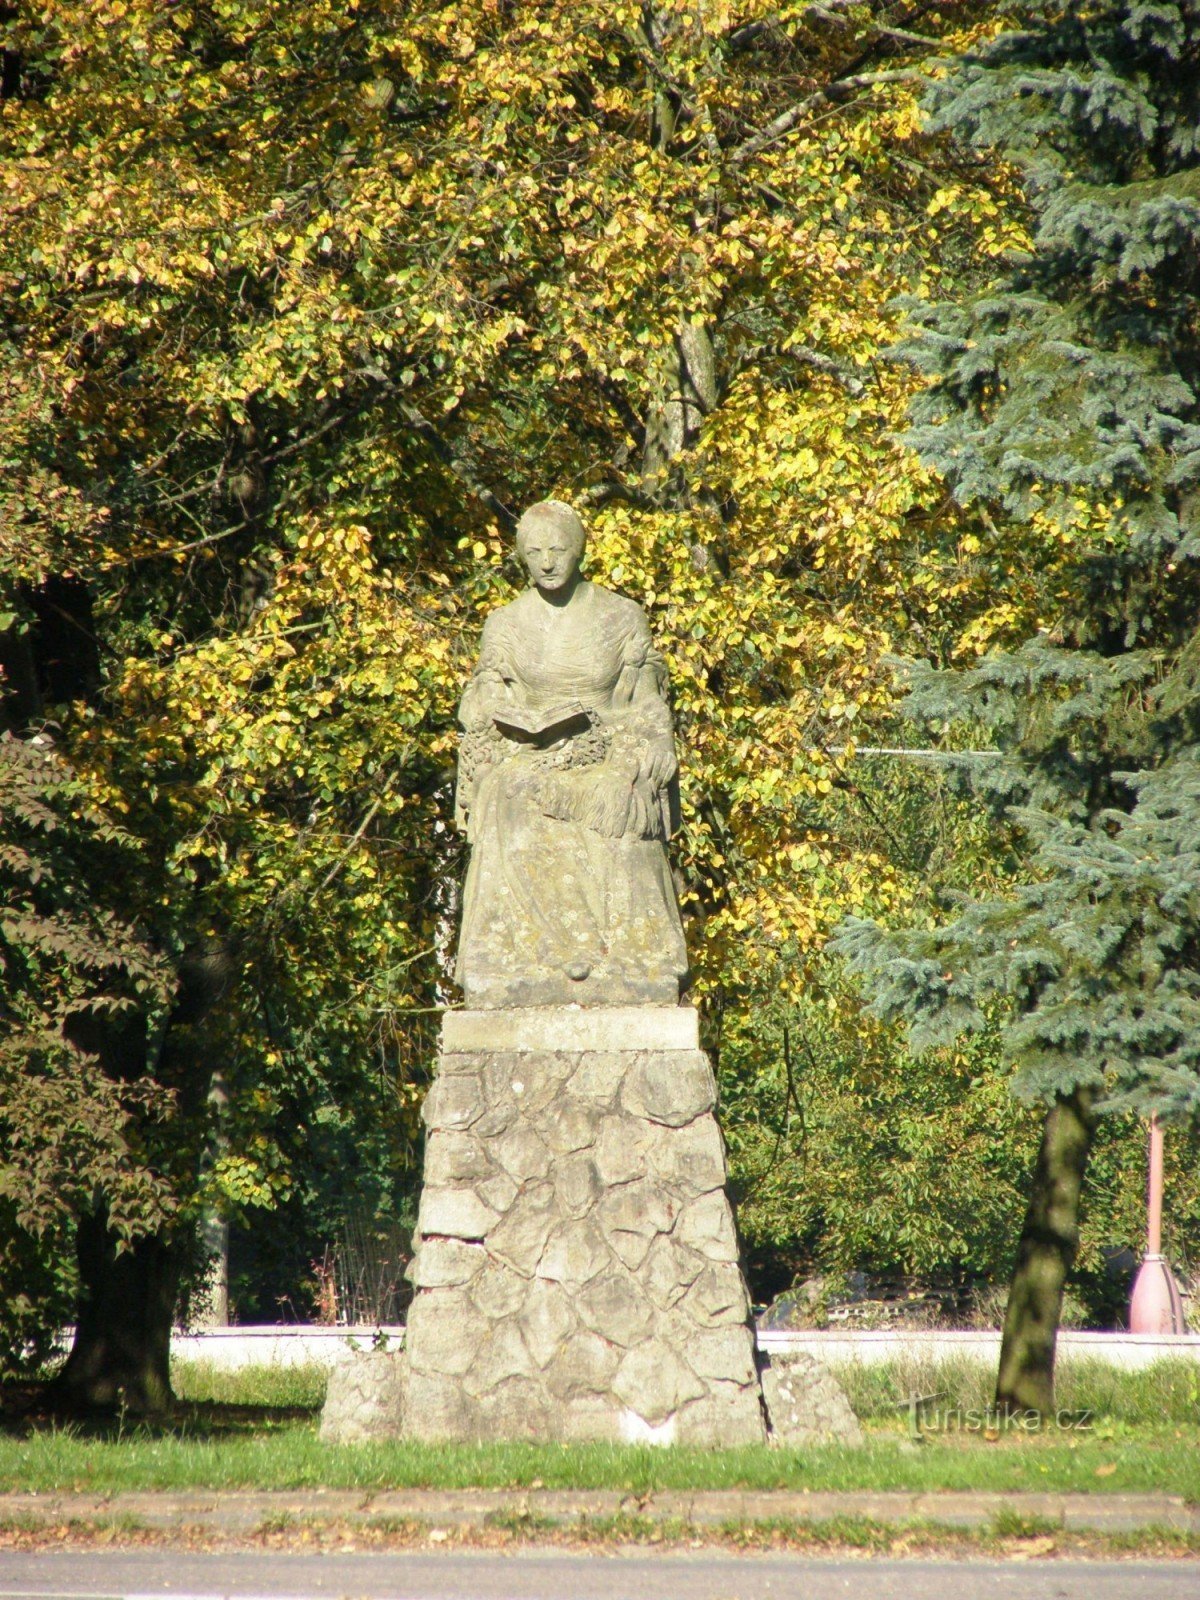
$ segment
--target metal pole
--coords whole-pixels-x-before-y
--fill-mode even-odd
[[[1163,1163],[1163,1132],[1156,1117],[1150,1119],[1148,1195],[1147,1252],[1136,1277],[1130,1304],[1129,1326],[1132,1334],[1177,1335],[1186,1332],[1180,1293],[1170,1267],[1162,1253],[1162,1215],[1164,1182]]]
[[[1163,1132],[1156,1116],[1150,1118],[1149,1151],[1147,1255],[1158,1256],[1162,1254],[1163,1159]]]

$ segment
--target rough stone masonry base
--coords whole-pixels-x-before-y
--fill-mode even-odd
[[[438,1074],[422,1111],[428,1128],[423,1191],[410,1276],[415,1287],[404,1351],[365,1354],[332,1374],[320,1431],[325,1439],[348,1440],[399,1434],[426,1439],[625,1440],[727,1447],[764,1441],[795,1442],[862,1436],[838,1383],[815,1362],[797,1367],[758,1356],[726,1185],[725,1152],[714,1114],[715,1079],[698,1045],[697,1014],[687,1007],[546,1008],[448,1013],[444,1024]]]
[[[723,1143],[713,1114],[715,1086],[710,1064],[696,1046],[695,1012],[680,1008],[569,1008],[454,1014],[444,1033],[438,1074],[423,1111],[428,1130],[424,1182],[411,1276],[416,1291],[408,1320],[404,1433],[415,1438],[642,1439],[724,1446],[761,1441],[766,1433],[748,1304],[728,1198]]]

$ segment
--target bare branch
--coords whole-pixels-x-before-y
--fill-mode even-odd
[[[852,396],[857,398],[864,392],[865,384],[854,371],[832,358],[808,346],[800,345],[786,346],[781,342],[753,347],[735,359],[725,379],[726,389],[741,372],[766,357],[795,362],[826,374],[833,378]]]
[[[346,846],[324,876],[319,887],[323,890],[328,887],[343,869],[369,825],[379,810],[385,795],[377,796],[367,809]]]
[[[659,502],[638,485],[630,483],[625,479],[615,475],[600,483],[579,492],[575,497],[579,504],[595,508],[617,499],[642,509],[653,510],[661,509]]]
[[[618,416],[631,440],[635,443],[640,443],[644,429],[644,422],[626,396],[617,382],[610,377],[593,371],[592,375],[601,394]]]
[[[425,441],[437,457],[509,532],[515,528],[516,518],[511,509],[480,481],[465,461],[414,405],[404,400],[399,408],[404,419]],[[373,402],[398,393],[398,387],[380,368],[358,368],[357,376],[368,379],[378,386],[374,394],[367,395],[360,404],[350,407],[331,407],[319,424],[300,437],[259,458],[259,465],[265,467],[292,456],[308,447]],[[220,473],[215,477],[177,495],[163,498],[159,504],[175,507],[216,490],[221,480]],[[236,529],[199,542],[208,544]]]
[[[514,532],[517,521],[516,514],[490,489],[480,481],[466,461],[456,453],[453,447],[411,403],[403,402],[399,408],[405,419],[449,470],[494,517],[507,532]]]
[[[917,69],[909,68],[857,74],[832,82],[798,102],[727,153],[726,160],[730,165],[740,165],[796,128],[808,114],[822,106],[840,103],[860,90],[887,83],[910,81],[922,75]]]
[[[877,36],[896,40],[904,43],[919,45],[926,48],[944,48],[944,41],[940,39],[901,28],[889,27],[877,24],[871,31]]]
[[[727,47],[735,51],[745,49],[762,37],[775,37],[790,47],[794,42],[778,16],[736,26],[726,36]],[[882,23],[870,23],[865,30],[872,37],[885,38],[926,47],[941,45],[944,41],[900,27],[889,26]],[[800,16],[801,23],[813,20],[827,23],[839,28],[848,28],[854,19],[836,5],[811,4]]]

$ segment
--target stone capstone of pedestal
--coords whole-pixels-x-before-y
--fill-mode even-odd
[[[694,1012],[628,1009],[460,1015],[444,1037],[438,1072],[423,1109],[427,1138],[424,1184],[410,1275],[416,1293],[408,1317],[405,1433],[417,1437],[648,1440],[730,1446],[764,1440],[765,1426],[748,1301],[729,1201],[723,1143],[713,1112],[716,1088],[709,1062],[696,1046]]]

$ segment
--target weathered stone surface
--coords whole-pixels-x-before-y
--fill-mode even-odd
[[[331,1370],[321,1416],[320,1437],[324,1442],[345,1443],[400,1436],[404,1430],[405,1392],[407,1374],[402,1352],[371,1351],[358,1353],[352,1360],[339,1364]]]
[[[546,1368],[563,1349],[568,1338],[576,1327],[576,1317],[567,1294],[560,1285],[545,1279],[535,1279],[528,1287],[521,1320],[525,1342],[538,1368]]]
[[[445,1054],[439,1058],[439,1074],[444,1076],[455,1075],[480,1074],[492,1063],[494,1052],[484,1049],[474,1049]]]
[[[610,1049],[590,1052],[582,1056],[568,1084],[569,1092],[579,1098],[593,1102],[602,1107],[610,1106],[618,1091],[630,1064],[629,1053]],[[644,1042],[639,1040],[638,1049],[644,1048]]]
[[[560,1404],[555,1414],[555,1436],[563,1442],[620,1442],[624,1437],[623,1420],[632,1413],[624,1412],[614,1405],[611,1394],[571,1391],[566,1404]]]
[[[462,1052],[523,1053],[554,1051],[584,1052],[599,1059],[618,1053],[651,1050],[670,1052],[699,1049],[698,1016],[693,1007],[684,1005],[657,1006],[649,1005],[589,1007],[574,1005],[527,1008],[448,1011],[443,1016],[441,1049],[443,1062]]]
[[[662,1127],[648,1144],[647,1151],[652,1168],[661,1180],[686,1196],[693,1197],[723,1189],[726,1179],[726,1166],[723,1142],[715,1119],[709,1116],[701,1116],[686,1125],[676,1128]]]
[[[543,1440],[552,1435],[555,1427],[551,1400],[540,1382],[521,1376],[512,1376],[478,1398],[476,1436],[484,1438]]]
[[[482,1086],[477,1075],[461,1076],[460,1075],[438,1076],[425,1098],[422,1108],[422,1117],[429,1129],[459,1130],[468,1128],[477,1123],[485,1108]]]
[[[725,1182],[724,1148],[712,1111],[713,1081],[706,1060],[695,1049],[571,1050],[560,1018],[555,1050],[464,1051],[440,1073],[428,1103],[427,1179],[410,1276],[419,1288],[410,1313],[406,1431],[423,1438],[617,1439],[726,1445],[761,1439],[765,1425],[749,1313]],[[587,1027],[600,1028],[604,1012],[594,1012]]]
[[[433,1187],[487,1178],[493,1170],[489,1155],[480,1139],[472,1133],[438,1130],[430,1133],[427,1141],[424,1170],[424,1184]]]
[[[423,1191],[419,1210],[418,1228],[421,1235],[473,1240],[482,1240],[497,1221],[497,1213],[483,1201],[473,1189],[462,1187],[426,1187]]]
[[[612,1343],[624,1347],[635,1345],[648,1334],[653,1321],[651,1309],[634,1278],[617,1267],[611,1267],[583,1287],[576,1298],[576,1309],[586,1326]]]
[[[677,1443],[706,1448],[730,1448],[763,1443],[766,1436],[766,1424],[757,1381],[753,1379],[745,1385],[724,1381],[712,1382],[706,1393],[683,1406],[678,1413],[676,1436]]]
[[[643,1176],[648,1168],[642,1127],[625,1115],[613,1115],[605,1118],[600,1127],[595,1148],[595,1158],[601,1181],[607,1186],[615,1186]]]
[[[484,1111],[473,1125],[472,1130],[475,1136],[483,1140],[490,1140],[515,1124],[518,1116],[516,1100],[509,1100],[490,1107]]]
[[[491,1142],[489,1154],[518,1184],[548,1176],[552,1157],[544,1142],[531,1128],[523,1124],[512,1127]]]
[[[626,1077],[621,1093],[622,1106],[633,1115],[672,1127],[680,1127],[713,1108],[716,1096],[715,1081],[706,1057],[698,1052],[648,1053],[640,1058]]]
[[[570,1218],[577,1219],[587,1214],[597,1202],[602,1188],[598,1172],[589,1152],[582,1151],[560,1158],[554,1167],[554,1187],[561,1209]]]
[[[525,1303],[529,1286],[528,1281],[505,1264],[494,1260],[471,1282],[471,1297],[478,1309],[490,1320],[516,1315]]]
[[[830,1443],[858,1444],[863,1442],[862,1430],[839,1383],[822,1363],[806,1352],[794,1352],[787,1355],[760,1355],[761,1384],[770,1427],[770,1441],[777,1444]]]
[[[675,1237],[681,1243],[715,1261],[732,1263],[738,1260],[737,1242],[730,1207],[723,1191],[703,1195],[692,1201],[682,1210],[675,1231]]]
[[[547,1387],[560,1400],[576,1400],[582,1396],[598,1396],[612,1412],[611,1385],[622,1355],[621,1349],[594,1333],[583,1330],[568,1338],[546,1371]],[[617,1434],[615,1426],[611,1437]]]
[[[549,1183],[543,1182],[528,1187],[519,1193],[508,1212],[489,1235],[488,1246],[491,1253],[526,1277],[532,1276],[538,1265],[550,1235],[559,1217],[553,1189]]]
[[[475,1184],[475,1191],[487,1206],[500,1216],[508,1212],[516,1198],[518,1191],[518,1186],[507,1174],[500,1173]]]
[[[755,1344],[753,1332],[747,1324],[734,1326],[690,1330],[681,1346],[681,1355],[699,1376],[716,1380],[736,1381],[748,1386],[756,1383]]]
[[[410,1307],[405,1348],[409,1364],[414,1372],[460,1376],[469,1368],[488,1330],[488,1324],[464,1290],[457,1288],[419,1291]]]
[[[665,1422],[687,1402],[707,1393],[706,1385],[678,1357],[669,1345],[659,1340],[650,1340],[629,1351],[622,1361],[613,1383],[614,1392],[628,1407],[650,1425],[659,1425]]]
[[[525,1080],[532,1063],[528,1058],[520,1061],[510,1056],[490,1057],[482,1070],[481,1079],[484,1096],[489,1107],[503,1104],[515,1107],[517,1097],[524,1093],[526,1086]],[[549,1063],[552,1058],[538,1058],[539,1062]]]
[[[562,1096],[564,1082],[576,1068],[578,1057],[570,1053],[547,1054],[521,1056],[511,1055],[495,1059],[484,1073],[485,1088],[490,1105],[516,1105],[524,1117],[533,1117]],[[542,1130],[544,1137],[557,1119],[557,1106],[555,1115]]]
[[[545,1138],[551,1149],[561,1154],[569,1153],[589,1148],[595,1144],[600,1118],[596,1109],[582,1101],[565,1097],[554,1109],[554,1117],[546,1119]]]
[[[666,1310],[678,1303],[708,1264],[706,1258],[682,1246],[673,1238],[659,1236],[654,1240],[640,1271],[639,1278],[655,1307]]]
[[[680,1204],[669,1192],[651,1180],[635,1180],[607,1192],[598,1206],[598,1217],[609,1243],[624,1264],[632,1270],[639,1268],[646,1258],[655,1235],[668,1233],[674,1225]]]
[[[749,1315],[749,1304],[743,1280],[737,1267],[731,1264],[706,1266],[680,1303],[691,1318],[703,1327],[727,1326],[745,1322]]]
[[[537,1370],[520,1328],[514,1320],[504,1320],[494,1325],[474,1354],[464,1378],[464,1388],[467,1394],[478,1399],[486,1397],[507,1379],[514,1377],[533,1377]]]
[[[410,1370],[406,1383],[404,1435],[420,1439],[441,1440],[468,1440],[479,1436],[476,1406],[457,1379]]]
[[[591,1219],[559,1224],[549,1239],[537,1266],[538,1277],[554,1280],[570,1286],[580,1286],[590,1281],[612,1260],[603,1235]]]
[[[410,1267],[408,1277],[417,1288],[451,1287],[467,1283],[486,1266],[488,1258],[482,1244],[451,1238],[435,1238],[423,1241],[419,1254]]]

